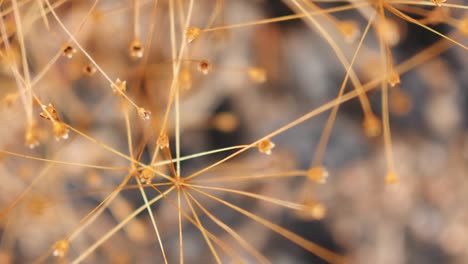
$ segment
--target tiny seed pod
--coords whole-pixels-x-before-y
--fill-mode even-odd
[[[32,128],[31,128],[29,129],[28,129],[25,135],[25,145],[29,147],[31,149],[33,149],[39,145],[39,136],[36,129]]]
[[[197,39],[198,39],[202,32],[203,31],[199,28],[195,27],[188,27],[185,32],[185,36],[186,38],[188,43],[190,43]]]
[[[64,257],[68,252],[70,244],[70,241],[68,240],[60,240],[54,244],[53,249],[52,255],[56,257]]]
[[[141,183],[146,184],[150,184],[155,175],[155,173],[151,170],[152,169],[146,168],[140,173],[139,178],[141,182]]]
[[[161,133],[163,134],[160,134],[157,140],[157,146],[161,149],[168,148],[169,146],[169,139],[166,133]]]
[[[320,166],[316,167],[314,167],[310,168],[307,172],[307,177],[311,180],[317,183],[325,183],[327,178],[328,178],[329,174],[328,170],[324,167]]]
[[[90,63],[90,64],[84,66],[82,71],[85,75],[90,76],[94,75],[96,73],[96,69],[94,65]]]
[[[365,135],[370,138],[376,137],[380,135],[381,133],[381,121],[375,114],[371,113],[372,114],[366,114],[364,118],[364,120],[362,124],[364,131]]]
[[[111,85],[111,86],[113,90],[114,94],[119,95],[125,94],[126,90],[126,81],[122,81],[118,78],[117,78],[114,84]]]
[[[63,44],[62,51],[62,55],[68,58],[69,59],[71,59],[76,52],[77,52],[75,48],[69,44],[65,44],[64,46]]]
[[[138,111],[138,115],[144,120],[149,120],[151,115],[151,112],[150,111],[145,109],[141,107],[139,107],[137,111]]]
[[[434,4],[440,7],[442,4],[446,2],[446,0],[431,0]]]
[[[55,121],[59,121],[59,120],[55,106],[51,103],[49,103],[49,105],[41,107],[43,108],[43,110],[40,114],[40,118],[41,117],[45,119]]]
[[[392,70],[391,70],[388,75],[388,83],[389,83],[391,87],[395,87],[395,86],[400,84],[401,82],[400,76],[396,71]]]
[[[198,65],[198,69],[202,74],[207,75],[211,69],[211,65],[210,62],[206,61],[207,60],[203,60],[201,61],[200,61]]]
[[[140,41],[136,39],[132,41],[130,45],[129,50],[130,57],[131,57],[134,59],[142,58],[144,53],[144,49]]]
[[[69,131],[67,127],[64,123],[60,122],[54,122],[53,125],[53,133],[55,136],[57,141],[59,141],[61,139],[68,139],[69,135]]]
[[[275,144],[268,139],[263,139],[265,140],[260,141],[257,146],[260,153],[263,153],[269,155],[272,153],[272,150],[275,146]]]

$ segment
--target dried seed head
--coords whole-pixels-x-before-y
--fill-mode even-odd
[[[68,240],[60,240],[55,243],[53,247],[53,253],[52,251],[53,256],[58,257],[64,257],[68,252],[70,241]]]
[[[412,107],[412,103],[411,99],[407,93],[400,89],[395,89],[397,90],[392,90],[390,93],[390,110],[395,114],[400,115],[404,115],[408,113],[411,109]]]
[[[44,106],[43,104],[42,109],[44,110],[40,113],[40,117],[41,117],[48,120],[55,121],[59,121],[59,120],[55,106],[51,103],[48,104],[50,105]]]
[[[96,73],[96,69],[94,65],[90,63],[90,64],[84,66],[82,71],[85,75],[90,76],[94,75]]]
[[[63,44],[62,51],[62,55],[68,58],[69,59],[71,59],[73,56],[77,51],[74,47],[69,44],[65,44],[64,46]]]
[[[263,153],[269,155],[271,154],[272,150],[275,146],[275,144],[268,139],[264,139],[258,143],[258,149],[260,153]]]
[[[6,107],[10,107],[16,102],[19,95],[18,93],[8,93],[10,94],[6,94],[3,100],[3,102]]]
[[[149,120],[151,115],[151,112],[141,107],[139,107],[137,111],[138,111],[138,115],[144,120]]]
[[[468,16],[466,17],[465,17],[459,22],[458,29],[466,36],[468,36]]]
[[[385,18],[386,19],[381,19],[377,22],[376,26],[377,34],[382,38],[384,42],[391,46],[395,46],[396,45],[400,42],[401,38],[401,33],[398,25],[393,19]]]
[[[365,135],[370,138],[379,136],[381,133],[381,121],[375,114],[371,113],[372,114],[367,114],[365,115],[363,123],[362,123]]]
[[[258,83],[264,83],[267,79],[266,72],[264,69],[255,67],[250,67],[248,70],[248,75],[251,80]]]
[[[198,66],[198,70],[205,75],[207,75],[209,72],[211,68],[211,64],[207,61],[205,60],[203,60],[199,62]]]
[[[119,95],[125,94],[126,90],[126,81],[122,81],[118,78],[117,78],[114,84],[111,85],[111,86],[113,90],[114,94]]]
[[[145,168],[140,174],[139,178],[142,183],[145,184],[150,184],[155,175],[155,174],[151,169],[147,168]]]
[[[344,21],[340,21],[338,25],[338,28],[341,33],[344,37],[346,41],[350,43],[354,42],[359,35],[360,31],[358,25],[355,21],[350,20],[346,20]]]
[[[190,43],[195,40],[201,35],[202,31],[200,28],[194,27],[189,27],[186,29],[185,36],[186,38],[188,43]]]
[[[431,0],[434,4],[440,7],[442,4],[446,2],[446,0]]]
[[[61,139],[68,139],[69,135],[69,131],[67,127],[64,123],[60,122],[54,122],[53,125],[53,132],[55,136],[57,141]]]
[[[391,70],[388,75],[388,83],[389,83],[391,87],[395,87],[395,86],[400,84],[401,82],[400,76],[396,71],[392,70]]]
[[[143,57],[144,49],[140,41],[136,39],[132,41],[129,48],[129,53],[132,58],[136,59],[141,58]]]
[[[388,184],[394,184],[399,182],[399,178],[398,177],[394,171],[389,171],[386,176],[385,178],[385,182]]]
[[[325,167],[319,166],[315,167],[313,167],[308,170],[307,172],[307,176],[309,179],[310,180],[317,183],[325,183],[329,175],[329,174],[328,170]]]
[[[32,128],[28,129],[25,135],[25,145],[32,149],[38,146],[39,144],[39,136],[36,129]]]
[[[181,88],[185,90],[189,90],[192,86],[192,76],[189,68],[187,67],[183,67],[180,72],[179,75],[179,84]]]
[[[234,115],[231,113],[227,112],[223,112],[214,116],[213,120],[212,121],[214,128],[223,132],[226,133],[232,132],[238,126],[239,122],[238,118]]]
[[[160,134],[157,140],[157,146],[161,149],[168,148],[169,146],[169,139],[166,133],[161,133],[163,134]]]

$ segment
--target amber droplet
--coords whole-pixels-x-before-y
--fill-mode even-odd
[[[328,170],[324,167],[320,166],[316,167],[312,167],[312,168],[308,170],[307,175],[308,178],[313,181],[319,183],[325,183],[327,178],[328,178],[329,174]]]
[[[68,139],[69,135],[69,131],[67,127],[64,123],[60,122],[54,122],[53,125],[53,132],[55,136],[57,141],[61,139]]]
[[[238,126],[239,122],[238,118],[234,115],[231,113],[227,112],[223,112],[214,116],[213,120],[212,121],[214,128],[223,132],[226,133],[232,132]]]
[[[354,42],[359,35],[360,31],[358,25],[355,21],[349,20],[345,20],[347,21],[340,21],[338,25],[338,28],[341,33],[344,37],[346,41],[350,43]]]
[[[205,60],[203,60],[199,62],[198,66],[198,70],[205,75],[207,75],[209,72],[211,68],[211,64],[207,61]]]
[[[69,59],[71,59],[76,52],[77,52],[75,48],[69,44],[65,44],[64,46],[63,44],[62,51],[62,55],[68,58]]]
[[[363,123],[362,123],[365,135],[370,138],[379,136],[381,133],[381,121],[375,114],[371,113],[372,114],[367,114],[365,115]]]
[[[142,183],[145,184],[150,184],[155,175],[155,174],[151,169],[147,168],[145,168],[140,174],[139,178]]]
[[[48,103],[50,104],[46,106],[42,106],[43,110],[40,114],[40,118],[41,117],[48,120],[57,121],[59,120],[55,106],[51,103]]]
[[[60,240],[54,244],[53,249],[52,255],[56,257],[63,257],[68,253],[70,242],[69,240]]]
[[[142,58],[144,53],[144,49],[140,41],[136,39],[132,41],[129,48],[129,53],[131,57],[135,59]]]
[[[88,76],[91,76],[95,74],[96,73],[96,69],[94,65],[90,63],[90,64],[84,66],[83,69],[83,73]]]
[[[389,171],[386,176],[385,178],[385,182],[388,184],[394,184],[399,182],[399,178],[398,177],[394,171]]]
[[[141,107],[139,107],[137,111],[138,111],[138,115],[144,120],[149,120],[151,115],[151,112],[150,111],[145,109]]]
[[[258,149],[260,153],[263,153],[269,155],[272,153],[272,150],[275,146],[275,144],[268,139],[264,139],[258,143]]]
[[[264,69],[255,67],[252,67],[248,69],[248,74],[250,79],[255,82],[260,83],[264,83],[267,79],[266,71]]]
[[[195,40],[198,39],[202,32],[203,31],[199,28],[195,27],[188,27],[186,30],[185,35],[188,43],[190,43]]]
[[[158,145],[160,149],[168,148],[169,146],[169,138],[166,133],[162,133],[162,135],[161,133],[157,140],[157,147]]]

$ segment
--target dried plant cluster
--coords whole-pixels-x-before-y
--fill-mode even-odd
[[[280,1],[196,0],[4,0],[0,1],[1,117],[0,138],[0,263],[465,263],[468,259],[468,194],[468,136],[467,132],[468,86],[468,7],[463,0],[286,0]]]

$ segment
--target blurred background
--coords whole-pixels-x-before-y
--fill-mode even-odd
[[[120,185],[128,173],[129,162],[102,147],[99,142],[128,155],[125,113],[128,108],[135,158],[149,165],[161,129],[173,79],[170,19],[171,5],[174,9],[177,50],[186,33],[185,20],[190,4],[189,0],[129,1],[49,1],[56,15],[81,45],[81,50],[57,22],[46,1],[0,1],[3,28],[1,81],[0,174],[0,263],[71,262],[144,203],[134,177],[128,181],[129,188],[120,192],[101,215],[74,238],[63,259],[51,257],[53,245],[81,225],[80,221]],[[454,6],[436,6],[427,1],[420,5],[388,1],[394,6],[412,18],[459,42],[455,44],[424,28],[387,12],[386,16],[391,25],[382,32],[390,40],[394,66],[420,53],[426,59],[399,76],[402,82],[389,90],[389,105],[393,152],[399,183],[385,184],[387,169],[383,136],[368,138],[363,131],[363,111],[357,98],[341,104],[323,159],[329,175],[325,184],[312,184],[304,177],[285,177],[205,183],[210,187],[228,188],[299,203],[313,202],[316,210],[311,213],[291,210],[274,204],[229,192],[208,192],[271,221],[355,263],[466,263],[468,259],[468,209],[467,205],[468,139],[467,128],[468,88],[467,24],[466,1],[450,1]],[[347,71],[322,34],[307,24],[307,18],[231,28],[226,26],[297,14],[293,1],[237,1],[207,0],[195,1],[189,25],[206,31],[189,44],[183,57],[178,78],[180,95],[181,156],[251,143],[336,98]],[[199,179],[261,175],[308,170],[330,112],[326,111],[270,139],[274,144],[271,155],[264,155],[254,148],[202,174]],[[329,263],[252,220],[196,192],[191,193],[210,212],[230,227],[273,263]],[[162,255],[146,209],[87,257],[83,263],[162,263]],[[352,4],[350,10],[314,16],[350,62],[366,26],[370,7],[366,1],[300,1],[311,12]],[[49,121],[39,117],[40,103],[33,104],[34,130],[41,145],[31,149],[23,143],[28,124],[21,94],[26,89],[15,70],[23,75],[21,43],[23,37],[34,93],[45,106],[52,102],[61,120],[96,140],[91,141],[70,130],[68,139],[55,140]],[[156,218],[169,263],[178,262],[179,254],[177,196],[173,193],[150,208]],[[378,33],[372,27],[352,67],[363,84],[382,77]],[[190,221],[183,220],[185,263],[215,263],[201,233]],[[256,259],[199,208],[200,222],[214,235],[232,248],[245,263],[257,263]],[[87,52],[112,81],[126,80],[126,94],[139,106],[151,111],[151,119],[144,122],[125,100],[111,91],[113,87],[83,52]],[[202,169],[235,152],[231,150],[182,161],[182,177]],[[58,161],[109,166],[121,170],[107,170],[28,159],[14,153]],[[367,92],[374,114],[382,116],[381,88]],[[172,156],[175,152],[175,122],[171,115],[167,128]],[[352,21],[351,32],[340,30],[339,21]],[[189,203],[183,202],[179,210],[192,214]],[[135,40],[139,40],[144,53],[135,53]],[[149,200],[160,193],[146,188]],[[222,263],[234,263],[228,255],[221,255]],[[170,166],[157,168],[169,175]],[[425,50],[434,45],[441,45],[434,51]],[[19,20],[24,36],[18,35]],[[348,83],[346,93],[354,88]],[[165,182],[155,177],[153,183]],[[168,159],[162,154],[157,161]]]

